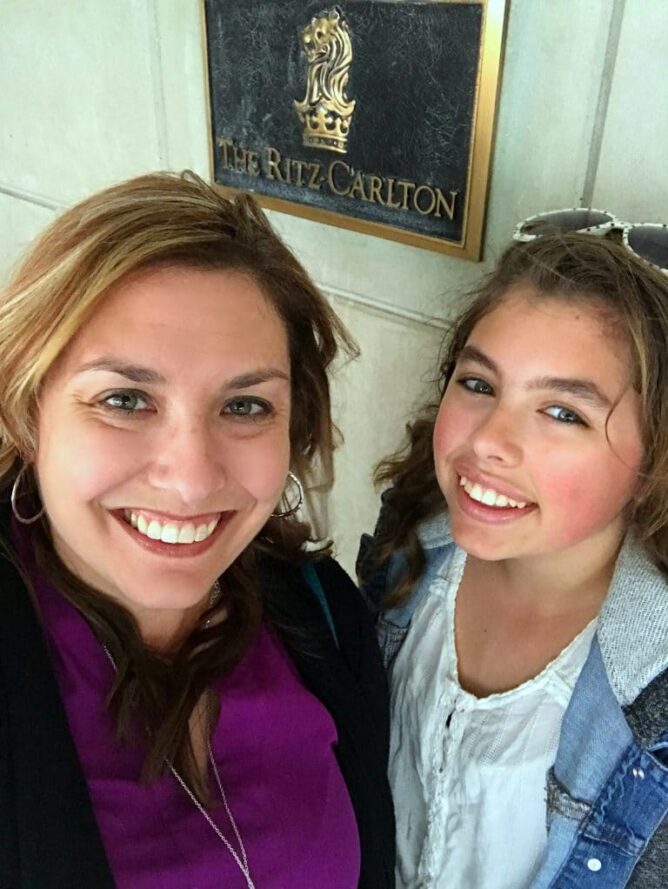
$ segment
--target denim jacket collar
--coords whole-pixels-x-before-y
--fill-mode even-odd
[[[602,658],[612,689],[620,705],[625,706],[634,700],[643,688],[668,666],[668,579],[651,560],[633,534],[628,533],[619,554],[610,588],[599,617],[597,632]],[[421,524],[417,534],[428,557],[438,555],[432,551],[453,544],[448,514],[444,512]]]
[[[633,701],[644,687],[668,666],[668,582],[665,576],[653,562],[632,534],[628,534],[620,552],[610,588],[599,617],[598,636],[601,652],[611,686],[619,703],[624,706]]]
[[[431,550],[439,547],[443,547],[453,543],[448,512],[442,512],[436,516],[421,523],[417,531],[420,542],[425,551]]]

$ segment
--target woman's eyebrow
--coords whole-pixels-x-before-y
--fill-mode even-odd
[[[269,368],[263,368],[231,378],[225,385],[229,388],[248,388],[275,379],[281,379],[289,382],[290,378],[289,374],[277,368],[267,367]]]
[[[111,357],[104,357],[84,364],[76,371],[77,375],[85,372],[96,371],[111,372],[122,376],[134,383],[143,384],[163,384],[167,382],[166,378],[157,371],[143,366],[125,362]],[[226,381],[225,388],[243,389],[266,382],[273,379],[282,379],[289,382],[290,378],[289,374],[279,368],[271,367],[262,367],[236,376]]]
[[[129,380],[136,383],[150,383],[157,384],[166,382],[165,376],[154,370],[146,367],[125,362],[111,357],[104,357],[85,363],[75,371],[75,375],[92,371],[101,371],[114,373],[125,377]]]

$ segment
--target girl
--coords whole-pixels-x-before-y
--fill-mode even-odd
[[[392,727],[389,770],[397,807],[398,886],[480,889],[664,886],[668,869],[668,297],[668,279],[618,243],[571,233],[513,245],[456,324],[441,369],[442,397],[411,425],[409,447],[380,465],[377,479],[390,482],[374,539],[367,538],[358,565],[368,597],[380,602],[379,634],[391,678]]]

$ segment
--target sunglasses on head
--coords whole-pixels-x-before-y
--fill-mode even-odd
[[[588,208],[574,208],[562,210],[545,212],[530,217],[517,226],[513,235],[514,240],[527,242],[542,236],[569,233],[583,233],[599,236],[605,236],[611,232],[621,232],[623,242],[627,249],[664,273],[668,275],[668,225],[659,223],[627,223],[617,219],[612,213]]]

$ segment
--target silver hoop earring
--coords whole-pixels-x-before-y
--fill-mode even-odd
[[[30,525],[37,521],[44,515],[45,508],[42,504],[41,510],[35,516],[28,518],[21,516],[18,510],[16,501],[22,496],[18,492],[21,479],[29,464],[23,463],[16,477],[12,486],[10,499],[12,511],[15,518],[21,523],[25,525]]]
[[[288,480],[292,481],[297,486],[298,494],[298,499],[296,504],[290,507],[285,511],[272,513],[271,517],[282,518],[288,517],[298,512],[304,501],[304,490],[302,484],[297,476],[292,471],[288,471]],[[285,491],[281,499],[286,499]]]

